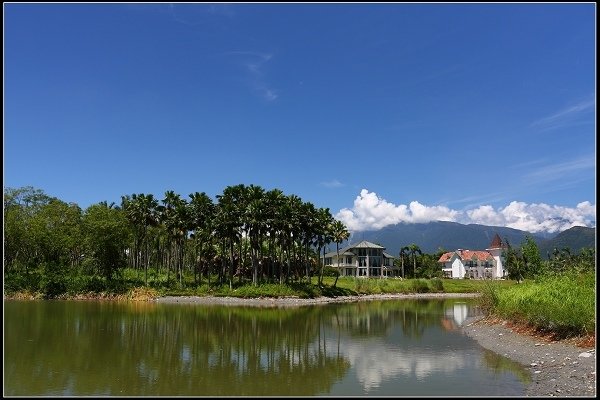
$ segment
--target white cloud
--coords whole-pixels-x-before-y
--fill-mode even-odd
[[[265,78],[264,68],[265,64],[269,62],[273,56],[272,54],[250,51],[229,51],[222,54],[237,57],[242,66],[246,70],[247,76],[248,84],[267,101],[275,101],[279,96],[278,91],[270,87]]]
[[[437,220],[450,221],[454,221],[460,212],[442,206],[437,206],[431,207],[425,206],[416,201],[411,202],[409,206],[403,205],[397,206],[378,197],[376,193],[370,192],[366,189],[362,189],[359,196],[355,199],[353,209],[344,208],[335,216],[340,220],[346,224],[349,230],[358,231],[382,228],[386,226],[403,222],[415,223],[420,222],[427,222]]]
[[[582,101],[577,104],[565,108],[547,117],[542,118],[532,123],[531,126],[539,128],[542,130],[549,130],[569,126],[578,125],[589,122],[591,123],[594,121],[582,121],[580,117],[586,113],[594,110],[595,106],[595,101],[593,98]]]
[[[333,180],[319,183],[321,184],[319,185],[329,188],[337,188],[345,186],[345,185],[336,179]]]
[[[482,205],[476,208],[464,211],[453,210],[444,206],[427,206],[413,200],[409,205],[396,205],[378,197],[376,193],[362,189],[359,196],[355,199],[353,209],[344,208],[337,213],[335,217],[345,223],[350,231],[378,230],[386,226],[402,222],[409,223],[421,223],[433,221],[452,221],[462,223],[471,223],[496,226],[503,226],[531,232],[559,232],[575,226],[595,226],[596,214],[596,206],[588,201],[581,202],[574,208],[538,203],[529,204],[522,202],[514,201],[505,207],[496,209],[490,205]]]
[[[565,162],[548,165],[543,166],[524,176],[530,184],[537,183],[542,183],[562,179],[569,175],[581,174],[581,171],[594,169],[596,165],[595,155],[588,155],[583,157]]]

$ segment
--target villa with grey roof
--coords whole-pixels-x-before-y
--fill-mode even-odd
[[[393,264],[395,257],[385,252],[385,247],[366,241],[362,241],[356,244],[348,246],[339,250],[339,259],[337,251],[329,252],[324,255],[324,265],[336,268],[342,276],[373,277],[379,277],[383,278],[400,276],[399,268]]]
[[[503,279],[507,274],[504,261],[504,250],[506,247],[502,242],[498,234],[496,234],[487,250],[475,250],[457,249],[456,251],[444,253],[438,261],[442,266],[444,277],[456,279],[468,278],[473,279]]]

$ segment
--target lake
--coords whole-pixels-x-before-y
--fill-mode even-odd
[[[289,307],[261,307],[184,304],[159,304],[150,302],[74,301],[4,301],[4,396],[521,396],[531,379],[529,373],[523,366],[483,348],[460,331],[466,318],[480,313],[474,299],[457,299],[385,300]]]

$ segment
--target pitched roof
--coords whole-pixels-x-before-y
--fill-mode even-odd
[[[385,249],[385,247],[378,245],[368,241],[363,240],[357,244],[348,247],[351,248],[372,248]]]
[[[349,251],[344,251],[344,249],[340,249],[339,255],[342,256],[355,256],[355,254]],[[337,251],[333,251],[325,254],[325,257],[332,257],[337,256]]]
[[[499,235],[496,233],[489,247],[490,249],[494,249],[501,248],[505,247]]]
[[[386,248],[368,241],[363,241],[340,249],[340,255],[357,255],[350,250],[357,248],[367,248],[384,249]],[[325,257],[331,257],[338,254],[336,250],[331,252],[327,253],[326,252]],[[394,257],[386,253],[386,257],[390,258],[394,258]]]
[[[460,249],[453,252],[448,252],[443,254],[437,262],[446,262],[450,260],[455,253],[459,259],[463,260],[476,260],[483,261],[488,260],[493,258],[492,254],[487,251],[482,251],[462,250]]]

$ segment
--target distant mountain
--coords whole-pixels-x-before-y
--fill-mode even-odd
[[[587,227],[575,226],[560,233],[553,238],[539,242],[538,245],[542,258],[545,259],[553,252],[554,248],[561,250],[564,248],[569,248],[572,254],[578,254],[582,248],[587,247],[596,248],[596,229]]]
[[[472,224],[466,225],[453,222],[438,221],[434,222],[410,224],[402,223],[385,227],[379,230],[354,233],[348,242],[344,243],[340,247],[363,240],[367,240],[385,247],[387,253],[397,256],[401,247],[416,243],[423,252],[431,254],[437,252],[439,248],[449,251],[460,249],[482,250],[488,248],[496,232],[503,241],[508,240],[511,246],[518,247],[529,234],[539,246],[541,257],[546,258],[547,249],[568,247],[574,252],[582,247],[589,246],[595,247],[595,228],[574,227],[553,237],[547,234],[536,234],[512,228]],[[330,246],[330,251],[335,251],[335,243]]]

